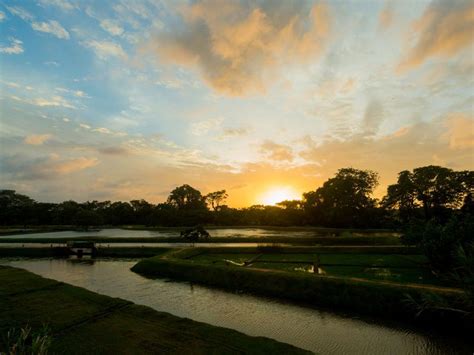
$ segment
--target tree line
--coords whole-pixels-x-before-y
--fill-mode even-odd
[[[454,216],[460,214],[472,214],[474,210],[473,194],[474,190],[474,171],[456,171],[444,167],[432,165],[400,172],[396,183],[388,186],[386,195],[381,199],[374,198],[373,193],[378,184],[379,178],[375,171],[350,168],[343,168],[316,190],[304,193],[301,200],[282,201],[275,206],[255,205],[245,208],[232,208],[225,204],[228,195],[225,189],[204,195],[198,190],[187,184],[175,188],[169,195],[166,202],[155,204],[143,200],[133,200],[128,202],[90,201],[79,203],[71,200],[58,203],[50,203],[38,202],[13,190],[0,190],[0,225],[67,225],[90,226],[111,225],[190,226],[199,224],[228,225],[320,226],[344,228],[397,228],[407,224],[414,220],[434,220],[444,223]]]

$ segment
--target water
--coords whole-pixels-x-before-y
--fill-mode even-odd
[[[5,264],[26,269],[40,275],[89,289],[89,290],[114,297],[118,297],[151,307],[157,310],[215,325],[234,329],[252,336],[265,336],[322,354],[440,354],[461,353],[472,354],[473,348],[459,340],[446,336],[425,334],[403,326],[389,326],[375,322],[369,322],[349,316],[344,316],[321,310],[307,308],[267,298],[231,293],[187,283],[148,279],[129,271],[136,261],[97,260],[78,261],[64,260],[26,260],[2,261]]]
[[[20,234],[5,236],[5,238],[27,238],[31,239],[40,238],[70,238],[91,237],[128,238],[154,238],[180,237],[180,229],[160,230],[130,230],[114,228],[112,229],[103,229],[99,231],[64,231],[40,233]],[[284,237],[312,237],[318,233],[314,230],[277,230],[258,228],[220,228],[209,230],[211,237],[216,238],[235,237],[244,238],[248,237],[259,238]]]
[[[146,248],[150,247],[172,248],[195,247],[213,248],[224,247],[232,248],[241,247],[250,247],[272,246],[274,243],[250,243],[246,242],[238,243],[207,243],[203,242],[195,243],[168,243],[164,242],[158,243],[128,243],[95,243],[97,248],[107,248],[111,247],[116,248],[130,248],[141,247]],[[67,243],[0,243],[0,248],[42,248],[63,247],[67,246]],[[285,243],[278,243],[279,246],[291,246],[291,244]]]

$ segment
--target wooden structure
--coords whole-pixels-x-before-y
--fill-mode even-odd
[[[97,249],[94,242],[84,241],[69,241],[67,242],[67,246],[70,255],[77,255],[78,258],[80,258],[84,255],[90,255],[92,256],[96,254]]]

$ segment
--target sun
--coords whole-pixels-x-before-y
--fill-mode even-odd
[[[300,199],[301,197],[299,193],[295,189],[291,187],[274,187],[269,189],[264,193],[260,199],[264,205],[275,205],[281,201],[290,200]]]

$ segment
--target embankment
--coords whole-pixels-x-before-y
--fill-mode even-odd
[[[84,354],[126,354],[161,353],[198,354],[221,353],[291,354],[308,353],[300,349],[266,338],[248,336],[233,330],[213,326],[164,313],[120,299],[105,296],[80,288],[38,276],[24,270],[4,266],[0,266],[0,334],[6,335],[9,330],[23,328],[28,325],[34,330],[47,326],[52,337],[51,353]],[[7,352],[5,341],[5,337],[0,337],[0,353]]]
[[[229,266],[197,263],[187,259],[200,252],[198,248],[176,251],[140,261],[131,270],[149,277],[164,277],[189,281],[234,291],[241,291],[273,297],[277,297],[299,302],[312,306],[322,306],[337,310],[345,310],[387,319],[397,319],[427,325],[454,325],[458,330],[474,331],[474,322],[472,316],[468,317],[462,313],[446,311],[424,311],[417,317],[418,310],[414,303],[423,304],[429,298],[443,299],[452,309],[463,308],[463,291],[451,288],[368,280],[352,278],[318,275],[306,273],[288,272],[277,270],[260,269],[228,265]]]

